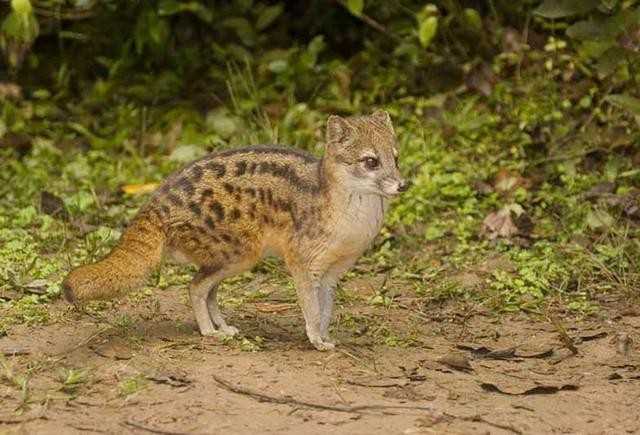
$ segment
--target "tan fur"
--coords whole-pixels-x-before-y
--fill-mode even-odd
[[[239,332],[223,320],[216,302],[216,287],[221,280],[251,268],[266,255],[277,255],[283,258],[294,280],[306,323],[307,336],[317,349],[333,348],[328,336],[335,287],[341,275],[352,266],[380,230],[388,199],[406,188],[394,160],[397,155],[396,140],[387,112],[377,112],[371,116],[352,118],[329,117],[325,157],[319,160],[307,154],[286,148],[261,147],[232,150],[206,156],[168,178],[126,230],[118,246],[102,261],[73,270],[63,283],[65,297],[72,302],[111,297],[143,284],[148,273],[159,264],[164,252],[179,260],[197,264],[200,268],[190,287],[190,296],[198,325],[203,335],[222,334],[232,335]],[[373,171],[363,162],[368,156],[374,156],[380,165]]]

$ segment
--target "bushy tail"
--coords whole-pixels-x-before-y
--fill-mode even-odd
[[[132,222],[122,236],[117,246],[103,259],[95,263],[79,267],[71,271],[62,284],[65,299],[71,303],[81,303],[92,300],[113,298],[127,291],[142,286],[145,282],[148,275],[161,261],[165,238],[160,222],[155,217],[141,212]]]

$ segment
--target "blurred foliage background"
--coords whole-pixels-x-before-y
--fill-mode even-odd
[[[399,288],[409,289],[428,303],[453,296],[488,301],[498,309],[539,311],[550,300],[563,300],[568,308],[587,314],[596,309],[599,295],[612,291],[636,298],[639,280],[640,94],[640,0],[446,0],[429,2],[389,0],[228,1],[4,0],[0,2],[2,66],[0,75],[0,298],[15,310],[12,318],[25,320],[25,309],[57,297],[61,278],[69,267],[104,254],[155,183],[183,164],[213,149],[273,141],[321,153],[322,125],[328,114],[358,114],[382,107],[391,111],[403,147],[402,170],[414,179],[414,187],[393,206],[382,240],[364,263],[369,274],[396,264],[392,277]],[[371,301],[393,304],[394,292],[383,289]],[[173,279],[169,273],[155,282],[162,288]]]

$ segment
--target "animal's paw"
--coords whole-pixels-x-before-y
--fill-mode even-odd
[[[228,337],[232,337],[238,334],[240,332],[236,327],[225,325],[224,326],[216,329],[213,328],[201,331],[201,336],[211,337],[224,338]]]
[[[219,328],[218,330],[218,334],[227,337],[232,337],[238,334],[239,334],[239,329],[233,326],[225,325],[224,326]]]
[[[310,341],[315,348],[320,351],[329,351],[334,349],[336,344],[332,343],[334,342],[326,341],[318,337],[314,339],[310,339]]]
[[[324,335],[321,339],[323,342],[332,344],[335,346],[336,346],[340,343],[337,340],[332,337],[328,335]]]

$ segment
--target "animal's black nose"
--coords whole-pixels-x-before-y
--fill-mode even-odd
[[[404,180],[399,183],[398,190],[399,192],[403,192],[407,191],[410,187],[411,186],[411,182],[406,180]]]

